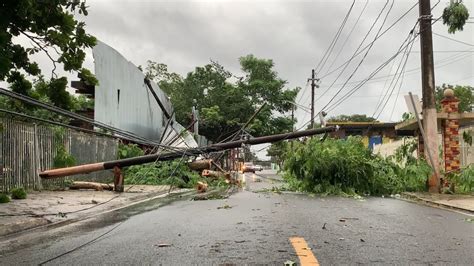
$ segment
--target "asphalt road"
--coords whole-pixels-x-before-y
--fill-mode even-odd
[[[474,224],[465,220],[468,216],[454,212],[428,207],[392,198],[369,198],[361,200],[336,197],[315,197],[299,194],[281,194],[258,191],[278,185],[274,173],[267,173],[273,180],[260,178],[262,182],[255,182],[251,174],[246,175],[247,188],[225,200],[192,201],[182,200],[154,209],[153,203],[123,211],[127,213],[102,220],[74,226],[55,234],[44,232],[42,238],[22,239],[21,243],[11,242],[19,248],[0,251],[0,265],[36,265],[76,248],[81,248],[50,261],[45,265],[85,265],[102,264],[125,265],[246,265],[263,264],[280,265],[289,260],[299,263],[299,257],[306,258],[301,250],[297,251],[290,241],[292,237],[302,237],[309,247],[305,252],[312,253],[321,265],[375,264],[418,265],[474,265]],[[96,242],[80,246],[102,235]]]

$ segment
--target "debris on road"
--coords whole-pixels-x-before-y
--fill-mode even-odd
[[[233,207],[227,204],[225,204],[225,205],[217,207],[217,209],[229,209]]]
[[[69,189],[75,190],[84,189],[92,189],[97,191],[108,190],[113,190],[113,185],[111,185],[103,183],[92,182],[78,181],[74,181],[69,187]]]
[[[170,247],[173,245],[165,243],[160,243],[162,244],[157,244],[154,246],[160,247],[158,248],[166,247]]]
[[[198,193],[203,193],[207,191],[208,185],[209,184],[199,181],[197,184],[197,188],[196,188]]]
[[[342,218],[338,220],[341,222],[345,222],[347,220]]]
[[[288,260],[283,264],[286,266],[296,266],[296,263],[294,261]]]
[[[361,242],[365,242],[365,240],[361,238],[360,240]]]
[[[326,230],[327,229],[326,226],[327,223],[324,223],[322,227],[323,230]]]

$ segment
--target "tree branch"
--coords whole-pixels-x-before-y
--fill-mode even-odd
[[[56,75],[55,71],[57,67],[56,63],[58,63],[58,61],[53,58],[44,46],[39,43],[38,40],[43,41],[45,40],[35,36],[32,36],[21,30],[17,28],[18,31],[28,38],[45,53],[52,62],[53,63],[52,76],[52,77],[57,78],[57,73]],[[49,46],[51,47],[59,54],[57,50],[56,50],[54,46]]]

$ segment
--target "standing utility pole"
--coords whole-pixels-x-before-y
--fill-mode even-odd
[[[425,144],[428,148],[424,150],[426,156],[430,156],[426,153],[430,150],[438,152],[438,142],[437,113],[435,103],[435,96],[434,94],[435,88],[434,67],[433,56],[432,29],[431,24],[431,9],[430,0],[419,0],[420,39],[421,51],[422,88],[422,98],[423,106],[422,110],[423,118],[423,125],[427,140]],[[428,183],[430,192],[439,192],[439,185],[440,181],[438,177],[440,172],[439,167],[439,159],[437,155],[433,157],[432,167],[435,172],[430,178]]]
[[[311,117],[310,124],[311,128],[314,128],[314,113],[315,109],[314,108],[314,104],[315,88],[317,88],[318,87],[315,81],[319,81],[319,79],[316,79],[315,76],[315,71],[316,70],[312,69],[312,77],[307,81],[311,81]]]

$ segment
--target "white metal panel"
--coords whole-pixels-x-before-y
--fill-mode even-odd
[[[144,82],[145,75],[133,64],[127,60],[119,53],[115,50],[102,42],[98,41],[96,46],[92,49],[95,63],[95,74],[99,81],[99,85],[95,88],[95,119],[106,124],[131,132],[151,140],[158,140],[166,120],[161,109]],[[171,103],[166,95],[153,81],[152,85],[161,101],[170,114],[172,109]]]

